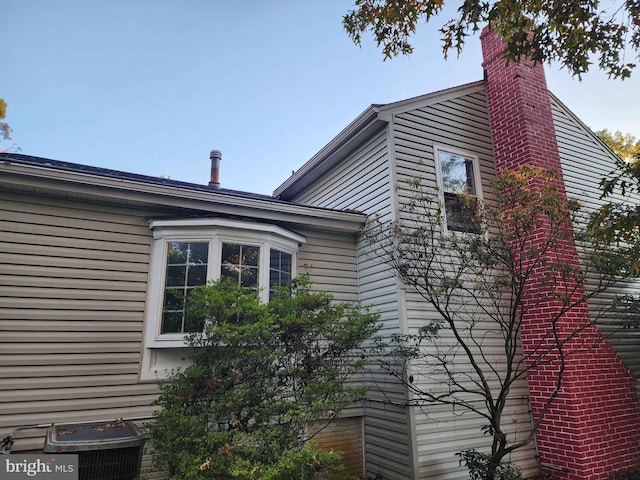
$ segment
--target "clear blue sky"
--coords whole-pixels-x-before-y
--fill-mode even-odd
[[[341,26],[341,17],[352,5],[352,0],[112,0],[108,1],[66,0],[0,0],[0,43],[3,47],[0,75],[0,98],[5,98],[14,141],[25,154],[205,184],[209,175],[209,150],[222,150],[221,181],[222,187],[269,194],[371,103],[386,103],[482,79],[481,57],[478,38],[472,39],[461,57],[443,61],[435,25],[423,26],[414,40],[415,54],[384,62],[372,39],[366,38],[362,49],[353,45]],[[546,67],[549,88],[592,129],[610,128],[640,136],[640,69],[631,80],[613,82],[595,70],[580,82],[554,67]]]

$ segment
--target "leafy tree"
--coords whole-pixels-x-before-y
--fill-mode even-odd
[[[599,243],[617,251],[629,259],[629,268],[632,274],[640,276],[640,203],[638,199],[640,195],[640,140],[629,134],[624,134],[620,132],[610,133],[607,129],[596,132],[601,138],[618,156],[614,170],[605,178],[601,180],[600,185],[602,192],[601,198],[607,202],[591,215],[589,226],[590,241]],[[632,305],[638,302],[634,299],[629,299]]]
[[[596,133],[612,150],[619,157],[626,162],[630,162],[640,158],[640,140],[630,134],[617,131],[614,133],[610,132],[606,129],[604,129],[596,132]]]
[[[601,338],[587,319],[577,325],[566,319],[575,309],[584,308],[587,301],[616,283],[626,260],[610,255],[607,250],[589,247],[582,250],[583,266],[569,261],[565,253],[574,240],[573,223],[580,211],[577,202],[568,200],[559,189],[559,178],[554,172],[526,166],[517,171],[503,174],[494,183],[492,197],[483,204],[462,195],[469,208],[459,210],[470,217],[465,224],[477,225],[477,234],[443,231],[444,212],[437,192],[423,186],[418,178],[398,186],[400,197],[411,198],[402,207],[398,220],[393,222],[372,221],[364,232],[371,254],[388,264],[411,295],[416,295],[426,302],[426,323],[415,333],[394,336],[390,342],[380,342],[382,367],[411,392],[410,406],[448,405],[457,413],[465,412],[483,418],[482,432],[490,437],[491,450],[485,453],[470,451],[459,453],[474,479],[519,478],[504,461],[512,452],[530,443],[561,388],[567,359],[576,352],[593,347]],[[506,415],[513,390],[533,372],[553,364],[556,373],[544,404],[533,416],[531,427],[519,433],[513,431],[513,418]],[[523,324],[541,307],[549,310],[549,327],[543,329],[532,350],[524,353],[520,340]]]
[[[7,106],[6,101],[0,97],[0,134],[3,140],[7,140],[11,138],[10,133],[11,135],[11,130],[8,123],[1,121],[6,118],[6,114]]]
[[[0,142],[7,140],[11,140],[11,133],[12,131],[8,123],[4,121],[6,117],[7,109],[7,105],[4,99],[0,98]],[[8,148],[0,148],[0,152],[5,153],[5,152],[18,151],[21,149],[14,144]]]
[[[447,21],[439,27],[445,59],[452,49],[460,53],[468,36],[478,31],[483,24],[490,23],[492,30],[503,38],[507,45],[503,56],[510,61],[519,62],[521,58],[530,58],[537,62],[557,61],[573,75],[579,76],[589,70],[592,60],[597,59],[599,68],[614,78],[627,78],[636,65],[626,60],[625,50],[640,58],[640,2],[636,0],[610,1],[603,5],[597,0],[583,0],[568,2],[563,0],[525,1],[506,0],[502,1],[456,1],[458,16]],[[371,30],[378,46],[382,46],[385,59],[401,54],[409,54],[414,50],[409,40],[423,18],[429,24],[444,8],[445,0],[355,0],[355,8],[343,16],[343,26],[356,44],[361,44],[363,32]]]
[[[188,320],[199,327],[205,326],[204,333],[189,336],[189,366],[176,372],[162,385],[154,424],[149,428],[156,463],[176,479],[202,478],[281,479],[321,478],[317,472],[325,472],[327,478],[348,478],[335,476],[339,462],[337,454],[320,451],[306,444],[348,405],[360,399],[366,389],[348,380],[362,368],[363,360],[358,351],[365,340],[377,331],[375,315],[362,312],[358,304],[336,303],[330,294],[312,292],[309,280],[302,278],[294,282],[290,291],[283,290],[267,304],[260,303],[256,292],[245,289],[230,281],[215,282],[198,289],[189,297]]]

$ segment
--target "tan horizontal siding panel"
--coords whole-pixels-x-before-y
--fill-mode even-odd
[[[14,299],[25,297],[29,298],[30,302],[39,300],[50,301],[60,304],[72,299],[75,308],[75,302],[80,301],[94,302],[109,301],[116,303],[125,302],[129,304],[132,311],[143,309],[146,295],[146,289],[139,289],[137,284],[134,291],[123,289],[116,290],[118,285],[114,282],[110,286],[113,290],[107,289],[106,285],[102,284],[102,288],[90,288],[93,286],[91,282],[87,282],[87,288],[83,289],[80,287],[76,288],[70,287],[65,281],[64,286],[69,288],[46,288],[23,286],[10,286],[11,284],[5,280],[0,285],[4,285],[0,291],[0,298],[7,297]],[[137,301],[142,305],[133,305]]]
[[[67,342],[53,343],[3,343],[1,348],[4,355],[22,355],[29,356],[33,354],[48,354],[52,355],[63,354],[89,354],[94,352],[107,353],[125,353],[129,352],[136,353],[140,352],[141,346],[141,335],[139,334],[140,340],[136,341],[104,342],[98,341],[101,339],[96,337],[93,342],[87,342],[73,343]]]
[[[0,415],[0,429],[11,432],[11,428],[24,426],[57,423],[63,424],[73,422],[90,422],[110,420],[121,418],[127,419],[149,417],[158,408],[151,406],[153,395],[136,399],[136,403],[132,402],[128,405],[118,406],[106,406],[102,408],[83,408],[88,406],[96,407],[87,403],[83,405],[71,404],[62,406],[61,410],[49,411],[31,405],[31,412],[4,415]]]
[[[2,375],[3,386],[18,379],[25,382],[46,380],[53,382],[82,382],[84,377],[92,378],[94,376],[106,379],[111,376],[120,375],[127,375],[128,378],[132,377],[138,380],[139,367],[138,363],[128,362],[130,363],[88,364],[79,365],[75,364],[58,364],[12,365],[7,368],[0,368]]]
[[[456,119],[449,120],[429,112],[425,117],[413,116],[409,117],[403,122],[398,122],[397,127],[396,140],[399,146],[406,142],[429,145],[435,142],[462,149],[474,151],[479,150],[485,153],[489,153],[490,143],[483,129],[477,129],[471,124],[466,125],[458,123]]]
[[[148,276],[146,271],[130,271],[126,270],[129,264],[121,264],[120,270],[98,270],[91,268],[71,268],[61,265],[55,260],[52,265],[45,266],[37,259],[32,259],[32,264],[26,266],[23,262],[12,264],[5,262],[0,258],[2,265],[0,273],[0,281],[7,281],[3,278],[12,277],[12,281],[25,281],[21,277],[29,279],[33,286],[50,286],[49,283],[37,284],[38,281],[47,282],[56,281],[58,286],[62,278],[67,286],[67,281],[83,281],[82,285],[94,283],[100,281],[107,285],[126,285],[125,289],[146,289]],[[12,259],[17,260],[14,255]],[[109,266],[113,268],[114,264]]]
[[[300,252],[298,257],[300,266],[307,264],[313,265],[316,264],[321,264],[327,262],[330,258],[331,264],[330,268],[339,271],[343,271],[352,272],[355,267],[355,259],[353,256],[341,255],[330,255],[315,253]]]
[[[20,332],[27,330],[29,335],[36,332],[76,332],[80,331],[87,335],[93,335],[114,332],[122,332],[123,335],[130,335],[130,332],[142,332],[142,316],[136,315],[140,321],[132,321],[132,316],[127,316],[119,321],[104,320],[88,321],[83,317],[73,320],[67,320],[65,315],[59,315],[66,320],[57,319],[53,320],[37,320],[28,318],[21,316],[20,320],[10,319],[0,319],[0,331],[9,332],[11,331]],[[4,333],[0,339],[5,338]]]
[[[46,353],[40,353],[26,355],[14,354],[5,354],[3,350],[0,350],[0,365],[24,366],[31,365],[35,366],[44,365],[80,365],[103,364],[110,364],[131,363],[137,365],[140,359],[140,352],[132,353],[104,352],[102,348],[88,353],[78,354],[73,354],[61,353],[54,355]]]
[[[28,213],[43,214],[54,216],[84,220],[94,220],[100,222],[147,227],[147,217],[153,214],[157,215],[157,211],[143,210],[129,206],[125,210],[121,207],[113,206],[97,203],[81,203],[76,201],[59,198],[46,197],[9,192],[4,192],[0,206],[10,210]]]
[[[364,165],[357,164],[358,169],[353,169],[357,171],[334,172],[334,175],[343,183],[345,179],[349,179],[348,183],[336,184],[337,180],[332,179],[330,183],[328,179],[318,182],[318,187],[323,190],[330,190],[332,194],[332,201],[323,200],[323,206],[330,208],[346,208],[358,211],[365,211],[363,205],[369,200],[372,195],[379,195],[383,193],[390,196],[388,165],[384,157],[374,162]]]
[[[399,127],[408,124],[415,124],[422,130],[426,130],[433,126],[439,126],[441,131],[459,132],[459,136],[468,139],[474,139],[486,144],[490,135],[490,127],[487,110],[483,111],[473,108],[463,107],[461,103],[442,102],[425,108],[412,110],[396,117],[396,123]]]
[[[69,369],[57,376],[51,375],[45,371],[40,371],[41,366],[36,371],[29,372],[36,375],[29,377],[24,375],[12,378],[0,378],[0,390],[44,390],[56,388],[80,387],[117,386],[138,384],[138,378],[137,370],[128,369],[133,373],[123,374],[109,374],[105,368],[99,375],[87,375],[84,369],[80,372],[77,367],[73,367],[73,370]]]
[[[38,225],[25,223],[11,222],[0,220],[0,230],[7,239],[12,239],[11,233],[16,234],[34,236],[35,238],[34,242],[39,244],[65,245],[69,243],[79,246],[79,242],[94,242],[99,241],[101,245],[106,245],[105,249],[110,250],[114,249],[111,245],[121,245],[121,250],[132,251],[145,252],[150,241],[150,236],[144,236],[132,235],[125,232],[108,232],[97,230],[86,230],[78,228],[61,227],[48,225]],[[49,239],[53,240],[42,240],[42,238]]]
[[[23,342],[27,343],[89,343],[98,341],[102,343],[112,343],[141,342],[142,338],[142,329],[140,328],[136,331],[121,332],[113,331],[109,332],[65,331],[33,331],[29,330],[29,326],[25,324],[25,330],[21,331],[4,331],[0,340],[4,344]],[[82,328],[81,324],[77,327]]]
[[[356,236],[343,236],[315,235],[306,237],[306,243],[301,247],[301,251],[310,252],[329,254],[328,251],[330,251],[334,254],[351,256],[355,255],[355,244]]]
[[[145,255],[149,253],[149,244],[143,244],[125,243],[122,238],[120,241],[108,241],[100,239],[100,235],[97,232],[94,238],[58,237],[50,235],[48,231],[46,234],[33,234],[17,232],[2,232],[3,243],[14,243],[33,246],[53,246],[57,248],[64,249],[93,250],[101,252],[108,252],[134,254],[141,254]]]
[[[326,277],[324,278],[315,276],[312,269],[310,269],[310,274],[314,282],[313,286],[313,290],[318,291],[329,291],[334,296],[336,300],[345,301],[355,301],[357,293],[357,286],[348,283],[340,285],[337,285],[335,281],[335,277]]]
[[[486,96],[482,93],[476,93],[453,99],[446,102],[439,103],[438,105],[443,106],[463,112],[465,116],[483,118],[488,121],[488,114]]]
[[[109,260],[105,260],[94,251],[91,258],[79,258],[73,255],[73,251],[67,251],[61,252],[54,247],[44,247],[40,248],[34,247],[23,249],[17,244],[5,245],[11,252],[0,252],[0,264],[4,266],[15,266],[29,268],[42,268],[45,272],[48,268],[64,270],[76,270],[87,273],[78,273],[77,275],[86,275],[90,278],[95,278],[104,275],[104,279],[117,278],[121,275],[136,274],[146,277],[148,270],[148,263],[143,263],[145,256],[135,255],[135,262],[128,262]],[[47,256],[47,251],[52,254]],[[3,246],[0,241],[0,249]]]
[[[102,399],[107,399],[113,397],[134,397],[142,395],[158,395],[158,387],[154,384],[145,383],[143,384],[129,384],[119,385],[115,384],[104,386],[94,386],[88,385],[80,387],[64,388],[44,388],[8,391],[3,392],[0,402],[0,410],[3,403],[9,404],[13,402],[27,403],[34,402],[47,402],[54,398],[56,402],[69,400]]]
[[[110,224],[102,222],[87,222],[82,220],[51,217],[44,215],[27,215],[16,212],[8,212],[0,210],[3,216],[0,222],[0,231],[40,235],[45,234],[60,238],[79,238],[91,240],[99,238],[103,240],[120,241],[125,237],[127,243],[142,244],[148,243],[151,235],[148,230],[141,234],[138,228],[121,225],[114,225],[113,231],[107,228]]]
[[[7,258],[13,259],[7,263],[21,262],[15,255],[26,256],[32,255],[49,257],[53,259],[60,257],[73,259],[71,265],[76,267],[78,260],[88,259],[101,262],[103,266],[95,268],[109,269],[109,262],[121,262],[133,264],[140,263],[144,265],[140,269],[148,270],[148,247],[145,251],[136,253],[120,251],[121,244],[114,244],[110,245],[116,250],[101,250],[101,244],[87,244],[81,241],[82,245],[73,245],[66,243],[62,245],[56,244],[55,238],[53,243],[37,243],[33,237],[23,237],[12,234],[11,240],[3,235],[0,244],[0,258],[3,258],[2,254],[11,254]],[[129,267],[133,270],[135,266],[133,265]]]
[[[55,293],[46,291],[61,290],[56,288],[63,284],[66,290],[73,289],[90,291],[102,299],[113,298],[106,293],[98,294],[99,291],[108,292],[117,292],[121,293],[123,297],[134,300],[138,298],[138,292],[146,293],[147,287],[146,282],[132,282],[126,281],[94,279],[66,277],[49,277],[45,276],[43,271],[43,275],[39,276],[6,275],[0,274],[0,286],[14,286],[26,290],[30,293],[40,291],[45,298]],[[100,295],[108,295],[104,297],[100,297]],[[26,294],[17,295],[22,297]],[[91,295],[88,292],[84,295]]]
[[[68,309],[81,310],[106,310],[134,312],[139,312],[144,311],[144,303],[137,301],[119,301],[115,298],[111,298],[104,300],[87,300],[71,296],[68,298],[59,299],[53,298],[14,298],[10,297],[0,298],[0,304],[3,308],[14,309],[40,309],[55,310],[59,309],[64,310]],[[73,301],[68,300],[73,299]]]
[[[20,204],[4,202],[0,204],[0,213],[3,221],[25,224],[29,223],[49,228],[76,230],[99,231],[108,234],[117,233],[134,238],[139,237],[139,242],[151,236],[146,219],[134,217],[129,217],[136,223],[125,223],[120,220],[127,219],[128,215],[120,215],[117,222],[110,222],[105,219],[89,219],[85,217],[83,212],[68,209],[64,210],[58,209],[55,215],[53,207],[37,212],[30,212],[20,208]]]
[[[103,409],[112,409],[116,408],[125,409],[136,405],[141,406],[150,405],[158,395],[150,394],[133,395],[129,394],[121,396],[94,398],[86,398],[63,400],[49,400],[27,401],[23,402],[6,404],[0,403],[0,416],[5,415],[28,415],[34,412],[39,412],[53,414],[59,412],[83,411]]]
[[[63,308],[53,310],[45,308],[28,308],[26,304],[20,308],[11,308],[5,307],[2,300],[0,298],[0,304],[3,304],[3,308],[0,308],[0,321],[5,320],[14,320],[19,317],[21,321],[28,320],[57,320],[62,319],[72,321],[86,320],[87,322],[108,321],[130,321],[134,318],[138,318],[140,312],[135,313],[133,317],[127,310],[109,310],[111,309],[97,311],[89,310],[70,310]]]

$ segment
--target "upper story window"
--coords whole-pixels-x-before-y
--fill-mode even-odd
[[[447,230],[471,233],[479,233],[480,229],[475,215],[478,207],[478,199],[481,199],[480,176],[477,156],[447,148],[435,147],[439,186],[444,206],[445,223]]]
[[[184,333],[200,331],[204,326],[189,324],[185,314],[189,299],[189,292],[195,288],[222,277],[230,278],[247,288],[256,289],[263,301],[268,301],[277,285],[288,284],[295,275],[294,267],[298,246],[304,242],[304,237],[276,226],[221,219],[193,219],[189,220],[152,221],[150,225],[153,231],[154,241],[151,256],[151,271],[149,285],[149,297],[145,340],[147,348],[184,347]]]

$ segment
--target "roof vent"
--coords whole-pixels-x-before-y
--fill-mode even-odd
[[[210,180],[208,186],[214,189],[220,189],[220,181],[219,177],[220,169],[220,165],[222,154],[219,150],[212,150],[210,153],[211,165],[211,169]]]

